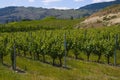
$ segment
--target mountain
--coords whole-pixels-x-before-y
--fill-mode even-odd
[[[84,21],[77,25],[77,27],[101,27],[106,26],[119,25],[120,23],[120,4],[116,5],[115,5],[107,7],[93,14],[84,20]]]
[[[120,4],[120,0],[114,0],[116,1],[105,2],[95,3],[91,4],[81,7],[78,9],[76,10],[81,10],[79,11],[84,10],[85,10],[91,13],[87,13],[89,16],[94,13],[97,12],[102,9],[106,7],[111,6],[116,4]]]
[[[119,4],[120,4],[120,0],[116,0],[114,1],[106,2],[96,3],[84,6],[78,9],[81,10],[90,10],[91,11],[92,10],[94,12],[99,11],[99,10],[112,5]]]
[[[13,6],[2,8],[0,8],[0,23],[6,23],[15,21],[28,20],[37,20],[42,19],[49,16],[53,16],[59,19],[67,19],[76,18],[80,18],[91,15],[92,14],[95,12],[99,11],[99,10],[111,5],[118,4],[120,4],[120,0],[116,0],[116,1],[107,2],[97,3],[92,4],[82,7],[78,9],[61,10],[53,9],[40,8],[30,7],[21,7]]]
[[[42,8],[28,7],[17,7],[13,6],[11,7],[1,8],[0,11],[0,22],[2,23],[15,21],[19,21],[24,19],[31,20],[37,20],[42,19],[49,16],[53,16],[60,19],[70,19],[71,17],[76,18],[80,18],[86,15],[87,15],[88,11],[86,10],[84,10],[80,11],[82,10],[76,10],[72,9],[68,10],[64,10],[50,9]]]

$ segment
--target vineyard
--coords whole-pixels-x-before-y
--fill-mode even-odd
[[[80,58],[79,55],[84,53],[86,56],[88,61],[89,61],[90,55],[94,54],[97,58],[98,57],[96,61],[99,62],[100,62],[102,56],[105,56],[108,64],[110,63],[110,58],[114,56],[115,56],[116,53],[114,52],[120,49],[120,42],[119,35],[120,33],[118,27],[113,30],[113,28],[104,29],[98,29],[72,30],[59,30],[49,31],[43,30],[32,32],[18,32],[7,34],[9,33],[1,33],[0,39],[1,39],[0,51],[1,55],[1,61],[3,57],[3,56],[8,54],[9,52],[10,54],[14,53],[14,47],[15,45],[15,50],[17,54],[22,56],[31,58],[32,59],[37,60],[42,59],[43,62],[46,62],[45,57],[47,56],[51,57],[53,65],[55,64],[55,60],[58,59],[59,59],[59,65],[62,66],[62,60],[65,55],[65,49],[67,53],[66,57],[67,56],[70,56],[68,52],[71,50],[73,51],[73,54],[76,59]],[[66,40],[65,38],[66,35]],[[42,58],[39,57],[41,56]]]
[[[89,66],[92,61],[94,65],[95,63],[102,64],[109,64],[109,66],[112,65],[119,67],[120,65],[120,30],[119,26],[115,26],[113,27],[98,28],[92,29],[93,28],[85,29],[63,29],[49,30],[41,29],[29,31],[29,30],[25,32],[20,31],[12,32],[6,31],[9,29],[8,27],[2,28],[4,30],[0,32],[0,58],[1,64],[6,64],[6,63],[13,67],[11,68],[16,71],[18,67],[25,70],[26,72],[29,68],[30,69],[27,65],[29,62],[25,60],[30,60],[32,61],[30,62],[34,64],[33,60],[34,62],[35,60],[35,64],[43,64],[43,65],[48,64],[48,66],[53,65],[55,69],[56,67],[60,68],[71,69],[73,68],[70,66],[70,63],[74,64],[78,64],[79,63],[75,63],[79,61],[82,63],[81,61],[87,62],[91,62],[86,64],[89,64]],[[23,63],[19,60],[22,60],[26,62],[26,64],[22,64]],[[77,67],[84,66],[86,65],[83,64],[79,66],[77,65]],[[25,27],[24,27],[24,29],[26,28],[26,31],[28,27]],[[20,64],[18,61],[18,60],[21,62],[21,66]],[[39,60],[42,63],[38,63]],[[47,79],[45,80],[49,80],[51,79]],[[94,79],[97,80],[97,79],[98,78]],[[74,79],[77,80],[79,79]]]
[[[0,25],[0,32],[21,32],[32,31],[44,29],[45,30],[49,30],[64,29],[72,29],[73,27],[74,26],[80,22],[81,21],[85,19],[81,19],[67,20],[56,19],[52,18],[52,19],[48,17],[49,18],[46,18],[42,20],[27,21],[15,22],[10,23],[2,25]]]

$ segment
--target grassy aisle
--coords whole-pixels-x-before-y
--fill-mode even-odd
[[[17,57],[17,67],[18,65],[20,69],[26,70],[26,73],[17,73],[11,70],[11,68],[5,67],[0,65],[0,80],[102,80],[100,79],[105,80],[120,80],[120,67],[115,67],[104,64],[100,64],[96,63],[82,61],[70,59],[69,58],[67,63],[70,69],[69,70],[67,69],[57,67],[51,66],[53,65],[43,63],[39,61],[35,61],[28,59],[20,57]],[[8,56],[4,58],[5,62],[10,65],[10,61]]]

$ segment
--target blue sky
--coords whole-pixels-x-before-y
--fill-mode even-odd
[[[9,6],[22,6],[29,7],[27,6],[39,7],[50,8],[65,9],[72,9],[70,8],[74,9],[72,8],[76,9],[80,7],[84,6],[88,4],[100,2],[113,1],[115,0],[0,0],[0,8],[6,7]]]

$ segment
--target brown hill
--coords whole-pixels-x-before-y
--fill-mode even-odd
[[[84,21],[77,25],[77,27],[99,27],[108,26],[120,24],[120,4],[118,5],[116,5],[110,6],[101,10],[96,13],[95,13],[89,17],[84,20]]]
[[[107,7],[103,9],[96,13],[95,13],[89,17],[99,16],[102,16],[107,15],[111,13],[116,13],[120,12],[120,3],[119,5],[115,5]]]

